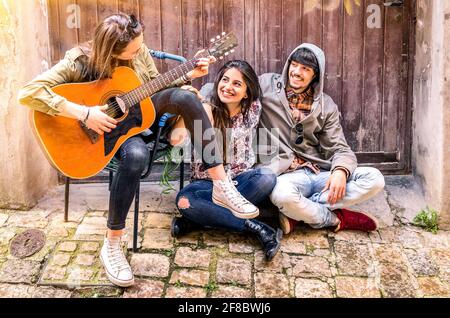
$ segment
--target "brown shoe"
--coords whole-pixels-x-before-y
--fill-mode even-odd
[[[340,222],[335,229],[334,232],[337,232],[341,230],[357,230],[367,232],[375,231],[378,227],[378,223],[376,219],[372,216],[363,212],[358,212],[345,209],[338,209],[333,211],[337,216]]]
[[[282,213],[280,211],[279,216],[279,221],[280,227],[285,235],[286,235],[292,232],[298,222],[299,221],[290,218],[286,216]]]

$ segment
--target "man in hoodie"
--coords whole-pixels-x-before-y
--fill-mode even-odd
[[[384,178],[378,169],[367,167],[357,167],[357,158],[346,142],[340,122],[340,114],[337,106],[330,97],[323,92],[325,69],[325,55],[321,49],[311,44],[302,44],[291,53],[286,62],[282,74],[269,73],[259,76],[263,93],[260,126],[269,137],[267,146],[278,149],[275,155],[269,154],[270,160],[266,159],[262,164],[272,169],[278,176],[276,185],[271,195],[271,200],[280,210],[280,225],[286,235],[290,233],[298,221],[302,221],[314,228],[332,227],[336,231],[347,229],[366,231],[374,231],[377,227],[377,220],[372,216],[362,212],[351,211],[345,208],[369,199],[384,188]]]

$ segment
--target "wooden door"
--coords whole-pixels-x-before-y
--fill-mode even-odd
[[[339,106],[342,114],[342,122],[348,143],[357,154],[360,164],[378,167],[385,173],[409,173],[410,161],[412,86],[412,68],[414,44],[414,22],[415,0],[406,0],[398,6],[385,6],[382,0],[132,0],[48,0],[52,63],[57,63],[67,49],[92,37],[95,26],[106,16],[119,11],[137,14],[145,25],[145,42],[150,48],[190,57],[199,49],[208,45],[209,39],[224,31],[234,31],[241,43],[231,58],[247,59],[259,74],[267,72],[280,72],[290,51],[304,41],[313,43],[323,48],[327,58],[325,90]],[[157,61],[157,66],[161,73],[174,66],[176,62]],[[211,75],[195,85],[212,80]],[[215,74],[218,64],[211,68],[211,74]]]

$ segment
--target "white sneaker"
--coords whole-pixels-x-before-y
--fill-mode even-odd
[[[121,236],[116,238],[110,238],[112,239],[105,238],[100,254],[100,259],[105,269],[108,279],[114,284],[121,287],[128,287],[134,284],[134,279],[132,271],[130,266],[123,252],[121,245]]]
[[[245,219],[256,218],[259,214],[259,209],[242,196],[238,191],[235,186],[236,182],[227,177],[226,179],[222,180],[214,180],[213,192],[212,197],[214,203],[230,210],[234,216]]]

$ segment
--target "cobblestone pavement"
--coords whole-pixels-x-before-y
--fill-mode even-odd
[[[137,279],[135,286],[125,289],[113,287],[107,280],[98,259],[98,253],[106,227],[108,197],[107,184],[71,185],[70,222],[63,222],[63,186],[54,189],[30,211],[0,210],[0,297],[225,297],[299,297],[450,297],[450,232],[441,230],[435,235],[409,224],[416,213],[426,205],[409,177],[388,177],[385,191],[358,208],[368,210],[379,218],[381,226],[378,231],[370,234],[349,231],[336,233],[326,230],[314,230],[305,225],[299,226],[296,231],[283,238],[281,250],[270,264],[265,262],[258,241],[251,236],[208,230],[194,232],[180,239],[172,239],[170,235],[170,222],[176,211],[174,203],[175,194],[161,195],[161,188],[155,184],[143,184],[141,192],[141,211],[139,223],[139,253],[128,252],[128,257]],[[38,253],[23,259],[16,258],[10,254],[10,241],[18,234],[30,228],[42,230],[46,235],[46,244]],[[131,212],[126,228],[131,239],[132,216]]]

